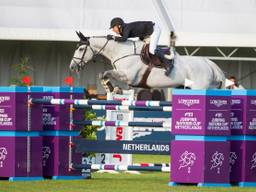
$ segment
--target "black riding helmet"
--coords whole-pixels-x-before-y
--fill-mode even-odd
[[[112,19],[110,23],[110,28],[114,28],[113,27],[118,25],[123,26],[124,22],[123,19],[120,18],[120,17],[116,17]]]

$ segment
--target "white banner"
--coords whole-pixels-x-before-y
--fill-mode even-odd
[[[137,1],[137,0],[124,1],[116,0],[43,0],[0,0],[0,39],[13,39],[50,40],[73,41],[79,40],[73,31],[80,30],[87,35],[103,35],[108,33],[109,23],[112,18],[118,16],[122,17],[126,22],[130,22],[140,20],[151,20],[158,23],[162,30],[160,44],[168,44],[169,42],[170,25],[175,27],[178,36],[177,45],[192,45],[213,45],[228,46],[235,45],[244,47],[251,46],[255,47],[256,25],[252,23],[256,17],[256,4],[254,0],[205,0],[201,1],[195,0],[161,0],[161,2],[144,0]]]

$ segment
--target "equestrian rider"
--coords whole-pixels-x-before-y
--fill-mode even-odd
[[[129,23],[125,23],[122,18],[116,17],[111,20],[110,25],[110,29],[111,29],[116,33],[120,35],[120,36],[107,35],[107,39],[110,40],[112,39],[119,42],[123,42],[127,40],[128,38],[133,37],[139,37],[140,40],[144,40],[150,37],[150,39],[149,52],[153,55],[155,55],[159,57],[161,61],[162,62],[167,64],[167,69],[166,74],[168,75],[172,69],[173,68],[173,64],[171,60],[166,59],[164,54],[161,50],[161,49],[157,48],[157,45],[160,37],[161,31],[160,27],[155,23],[151,21],[138,21]]]

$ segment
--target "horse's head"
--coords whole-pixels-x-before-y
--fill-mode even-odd
[[[93,59],[94,55],[95,55],[93,50],[90,45],[89,37],[85,37],[81,32],[76,32],[79,38],[80,38],[80,42],[79,42],[76,50],[75,51],[69,67],[70,67],[70,70],[73,71],[78,72],[85,67],[86,64]]]

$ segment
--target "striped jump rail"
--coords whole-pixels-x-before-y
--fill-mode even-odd
[[[34,98],[30,100],[31,103],[38,104],[44,104],[63,105],[67,104],[82,105],[117,105],[128,106],[147,107],[153,107],[168,106],[172,106],[172,103],[168,101],[131,101],[123,100],[125,101],[113,100],[95,100],[77,99],[73,99],[75,100],[69,99],[36,99]]]
[[[157,127],[170,128],[171,126],[171,121],[170,123],[164,122],[146,122],[132,121],[126,122],[128,121],[99,121],[95,120],[95,121],[86,120],[80,121],[75,120],[71,122],[73,123],[71,124],[76,125],[86,125],[101,126],[99,127],[106,126],[121,126],[138,127]]]
[[[77,109],[83,109],[100,110],[110,110],[127,111],[159,111],[168,112],[172,112],[172,106],[155,106],[147,107],[135,106],[131,106],[113,105],[75,105],[74,108]]]
[[[156,166],[160,167],[158,166],[163,167],[170,167],[170,164],[168,163],[134,163],[131,165],[136,166],[145,166],[143,167],[151,166],[155,166],[156,168]]]
[[[102,164],[77,164],[72,166],[73,169],[90,169],[95,171],[102,170],[107,170],[124,171],[151,171],[166,172],[170,172],[170,167],[164,166],[149,166],[131,165],[124,165]]]

